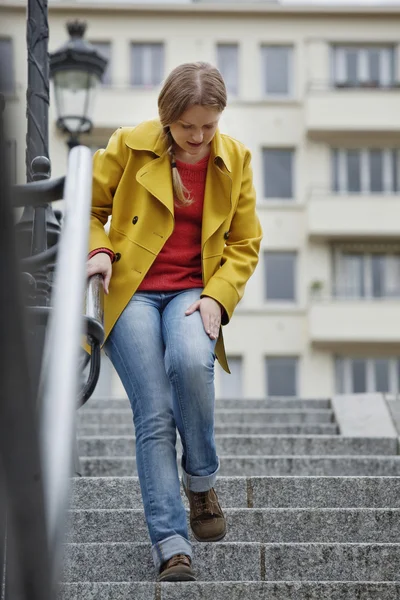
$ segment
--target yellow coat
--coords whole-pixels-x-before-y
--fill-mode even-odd
[[[93,188],[89,251],[101,247],[110,248],[116,255],[109,290],[109,295],[105,296],[105,332],[107,336],[141,282],[174,228],[174,202],[170,161],[159,120],[152,120],[133,127],[119,128],[112,136],[105,150],[100,150],[94,155]],[[211,154],[206,180],[202,226],[201,256],[204,287],[203,295],[212,297],[224,307],[223,325],[228,323],[236,306],[243,294],[246,283],[256,267],[262,233],[255,209],[256,200],[250,163],[250,152],[239,142],[217,131],[211,143]],[[216,355],[222,367],[229,373],[221,330],[216,347]],[[109,234],[103,230],[109,216],[112,215]]]

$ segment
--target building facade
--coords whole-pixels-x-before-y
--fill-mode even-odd
[[[247,286],[245,297],[224,332],[232,373],[229,377],[217,369],[217,392],[220,397],[260,398],[267,396],[327,397],[335,393],[374,391],[397,393],[400,389],[400,49],[399,37],[400,7],[297,7],[264,2],[99,2],[59,0],[49,3],[50,51],[58,47],[66,40],[65,22],[77,18],[88,21],[87,38],[109,57],[109,66],[95,103],[93,133],[83,141],[95,149],[105,146],[111,133],[121,125],[133,125],[157,115],[157,97],[163,77],[180,62],[202,60],[216,64],[224,75],[229,93],[229,104],[221,121],[221,130],[244,142],[251,149],[258,210],[264,233],[259,266]],[[26,14],[25,2],[3,1],[0,6],[0,49],[2,55],[8,118],[12,124],[13,138],[8,141],[17,181],[24,181],[25,167]],[[54,176],[65,174],[67,157],[66,141],[56,127],[53,103],[50,109],[50,153]],[[115,375],[108,376],[105,368],[102,389],[117,395],[122,391]]]

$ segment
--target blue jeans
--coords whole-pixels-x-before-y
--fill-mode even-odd
[[[181,499],[176,450],[176,429],[178,429],[182,443],[182,477],[184,485],[192,491],[206,491],[214,486],[219,465],[214,438],[214,382],[215,340],[211,340],[205,332],[199,310],[189,316],[185,316],[186,309],[200,297],[201,289],[189,289],[184,291],[163,293],[155,292],[136,292],[115,325],[105,345],[105,350],[119,375],[131,403],[136,435],[136,459],[146,519],[152,545],[152,554],[156,568],[175,554],[192,555],[188,534],[186,512]]]

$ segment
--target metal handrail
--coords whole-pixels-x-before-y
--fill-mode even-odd
[[[52,300],[53,309],[50,315],[43,360],[41,387],[42,406],[41,419],[41,446],[48,536],[52,565],[53,586],[56,586],[60,571],[62,559],[62,546],[68,497],[69,480],[72,471],[75,430],[76,399],[78,395],[78,375],[81,338],[84,330],[84,321],[82,313],[82,301],[85,293],[86,275],[86,262],[90,214],[92,179],[92,160],[89,148],[78,146],[70,151],[64,196],[66,213],[64,228],[59,245]]]
[[[64,190],[66,178],[63,176],[56,179],[49,179],[35,182],[31,182],[28,184],[15,185],[13,188],[13,204],[14,208],[23,207],[28,205],[34,207],[39,206],[60,200],[64,197]]]
[[[79,403],[81,407],[91,396],[97,384],[100,375],[101,357],[101,345],[104,340],[104,295],[103,278],[101,274],[96,274],[89,278],[86,289],[85,306],[85,316],[88,342],[91,347],[90,367],[88,379],[80,394]]]

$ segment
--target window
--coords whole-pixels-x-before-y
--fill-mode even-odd
[[[335,361],[336,379],[336,390],[338,394],[349,393],[396,393],[400,388],[400,357],[382,357],[378,358],[362,357],[336,357]]]
[[[293,48],[289,46],[262,46],[262,59],[263,75],[262,79],[264,87],[264,93],[269,96],[291,96],[293,93],[293,68],[292,64],[293,58]]]
[[[335,293],[336,297],[345,298],[396,298],[400,297],[400,254],[394,253],[373,252],[373,253],[338,252],[336,256],[335,275]]]
[[[266,297],[267,301],[287,301],[294,302],[296,299],[296,262],[297,256],[295,252],[274,252],[266,251],[264,254],[266,280]]]
[[[357,194],[390,194],[398,191],[399,181],[400,150],[395,149],[334,149],[332,156],[332,172],[333,191],[342,194],[352,193]]]
[[[111,55],[111,43],[107,42],[90,42],[108,61],[108,63],[102,79],[102,85],[107,86],[112,86]]]
[[[159,85],[163,79],[164,69],[164,45],[160,43],[131,43],[131,85],[136,86],[153,87]]]
[[[227,357],[231,373],[231,374],[226,373],[223,369],[219,369],[220,398],[225,399],[234,399],[243,397],[243,383],[242,379],[243,373],[243,360],[241,356],[231,357]]]
[[[297,382],[298,376],[298,359],[295,357],[267,357],[266,361],[267,397],[296,397],[298,394],[298,386]]]
[[[234,95],[238,95],[238,44],[217,44],[217,65],[224,79],[228,94]]]
[[[333,46],[333,83],[335,87],[389,87],[393,85],[394,81],[395,64],[394,55],[394,47],[390,46]]]
[[[14,58],[13,43],[11,39],[0,39],[0,92],[11,94],[15,91],[14,68]]]
[[[267,199],[282,199],[289,200],[293,199],[293,181],[294,177],[293,172],[294,154],[294,150],[290,149],[268,149],[264,148],[263,153],[264,196]]]

